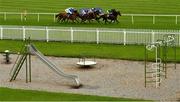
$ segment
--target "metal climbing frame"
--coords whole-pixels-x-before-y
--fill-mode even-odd
[[[160,42],[155,42],[157,43],[147,45],[146,47],[145,45],[145,88],[147,85],[147,83],[155,83],[156,89],[159,85],[160,87],[160,85],[162,78],[161,76],[165,75],[164,74],[163,68],[162,65],[162,60],[160,56],[161,56],[161,53]],[[152,55],[153,54],[155,53],[155,58],[155,62],[154,62],[149,65],[148,61],[147,63],[149,56],[150,53],[147,51],[150,51]],[[154,53],[152,53],[153,51]]]
[[[171,46],[173,48],[174,56],[173,60],[174,64],[174,68],[176,69],[176,50],[175,39],[175,35],[173,34],[168,34],[163,36],[163,41],[162,39],[158,39],[154,44],[150,44],[146,46],[145,47],[145,87],[146,87],[148,83],[154,83],[155,81],[156,85],[156,88],[161,85],[160,84],[163,76],[164,77],[167,78],[167,61],[170,61],[168,54],[168,50],[169,50]],[[149,61],[149,55],[150,53],[148,51],[154,52],[155,54],[155,63],[152,63],[149,67],[148,59]]]
[[[177,58],[176,55],[176,35],[174,34],[166,34],[168,35],[164,35],[163,38],[164,41],[163,46],[163,57],[164,65],[163,65],[166,70],[167,68],[167,61],[173,60],[172,61],[174,64],[174,69],[176,69]],[[168,57],[168,53],[170,48],[173,50],[174,56],[173,54],[173,59],[171,59]]]

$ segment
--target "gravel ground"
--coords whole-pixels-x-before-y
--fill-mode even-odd
[[[71,87],[74,83],[73,80],[69,80],[63,77],[60,77],[44,64],[35,56],[32,57],[32,83],[25,83],[25,67],[23,67],[18,76],[16,80],[12,82],[9,82],[10,77],[9,74],[14,62],[18,55],[11,55],[12,64],[3,64],[3,55],[0,55],[0,86],[5,87],[23,89],[42,90],[44,91],[59,92],[76,93],[93,95],[108,96],[118,97],[131,98],[146,99],[155,100],[159,100],[163,101],[164,100],[169,101],[176,100],[180,100],[180,64],[177,64],[177,68],[176,70],[172,68],[172,64],[169,64],[168,73],[168,78],[162,80],[162,84],[158,89],[153,85],[149,85],[146,89],[144,86],[144,63],[139,61],[114,60],[112,59],[96,59],[97,63],[93,68],[81,68],[76,64],[78,60],[77,58],[68,58],[52,57],[48,57],[49,61],[50,60],[65,72],[71,74],[78,75],[83,85],[80,89],[74,89]]]

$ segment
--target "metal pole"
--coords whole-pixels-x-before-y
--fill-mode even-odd
[[[144,74],[145,72],[144,76],[145,82],[145,88],[146,86],[146,74],[147,62],[147,56],[148,58],[146,47],[146,45],[144,51],[145,51],[144,55],[145,53],[144,57],[145,55],[145,61],[144,59],[145,63],[144,61],[145,64],[144,69]]]
[[[29,82],[31,82],[31,53],[29,53]]]
[[[160,70],[161,64],[161,51],[160,44],[158,44],[158,60],[159,58],[158,65],[158,84],[160,87],[161,74],[161,68]]]
[[[158,55],[157,49],[158,51],[157,45],[155,48],[155,52],[156,64],[156,89],[158,86],[158,82],[157,84],[158,80],[158,69],[157,71],[158,68],[158,64],[157,66],[158,60],[157,61],[158,57],[157,59]]]
[[[175,24],[178,24],[178,16],[176,16]]]
[[[165,78],[167,78],[167,42],[165,42],[164,49],[163,53],[164,51],[164,66],[165,74]]]
[[[26,57],[25,61],[26,59],[26,83],[28,83],[28,64],[27,57]],[[26,51],[26,56],[27,56],[27,52]],[[26,48],[26,50],[27,50],[27,49]]]
[[[175,70],[176,68],[177,59],[176,56],[177,55],[176,51],[177,53],[176,44],[174,44],[174,58]]]

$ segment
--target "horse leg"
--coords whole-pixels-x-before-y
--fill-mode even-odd
[[[57,18],[57,23],[61,22],[60,21],[60,18]]]
[[[119,23],[119,22],[116,18],[116,22]]]
[[[106,25],[107,21],[104,17],[103,20],[105,23]]]
[[[61,17],[57,17],[57,22],[58,24],[61,20]]]
[[[99,20],[99,18],[97,17],[94,19],[99,23],[100,23]]]
[[[88,22],[91,23],[91,19],[88,19]]]
[[[78,23],[80,22],[76,19],[74,20]]]
[[[86,20],[81,20],[81,23],[85,23]]]

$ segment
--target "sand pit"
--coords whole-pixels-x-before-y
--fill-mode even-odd
[[[155,88],[155,86],[148,86],[146,89],[144,86],[144,63],[137,61],[116,60],[110,59],[96,59],[97,63],[93,68],[81,68],[77,65],[78,59],[76,58],[70,58],[48,57],[49,61],[50,60],[65,72],[71,74],[78,75],[83,86],[78,89],[74,89],[70,86],[74,84],[73,80],[69,80],[63,77],[60,77],[44,64],[36,57],[32,55],[32,83],[25,83],[25,67],[21,70],[16,80],[12,82],[9,82],[10,77],[9,74],[12,67],[18,55],[11,55],[12,60],[12,64],[3,64],[3,55],[0,55],[0,87],[18,88],[23,89],[41,90],[55,92],[59,92],[76,93],[93,95],[108,96],[118,97],[131,98],[145,99],[156,100],[176,100],[180,99],[180,64],[177,64],[177,68],[176,70],[172,68],[168,68],[168,78],[162,80],[162,84],[159,88]],[[170,63],[168,66],[172,66]]]

